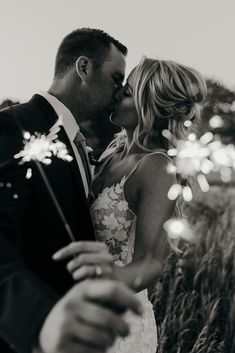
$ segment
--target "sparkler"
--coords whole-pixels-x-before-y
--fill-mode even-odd
[[[219,172],[222,181],[227,182],[231,180],[232,171],[235,169],[235,149],[234,145],[224,145],[221,141],[219,137],[211,132],[207,132],[198,139],[194,133],[189,134],[187,140],[176,140],[168,130],[163,130],[163,136],[169,140],[175,147],[168,150],[168,155],[175,159],[168,165],[167,172],[170,173],[179,173],[185,181],[190,176],[195,176],[200,188],[203,192],[207,192],[209,189],[209,184],[205,176],[211,172]],[[169,199],[174,200],[181,194],[186,202],[191,201],[193,197],[191,187],[187,185],[183,186],[180,184],[173,184],[168,194]],[[210,125],[217,128],[222,126],[222,119],[218,116],[213,116],[210,121]]]
[[[187,178],[192,176],[196,176],[200,187],[202,191],[208,191],[208,183],[206,178],[204,174],[208,174],[210,172],[214,169],[214,163],[210,159],[210,148],[208,147],[210,143],[213,139],[213,134],[209,132],[205,134],[198,140],[194,133],[189,134],[188,138],[185,140],[175,140],[172,135],[168,130],[164,130],[162,135],[175,144],[175,147],[168,150],[168,155],[175,158],[173,162],[169,163],[168,170],[167,168],[168,173],[177,173],[182,176],[183,180],[187,180]],[[180,184],[173,184],[168,193],[168,198],[171,200],[175,200],[181,193],[184,199],[184,200],[188,202],[192,200],[193,196],[191,187],[188,185],[183,186]]]
[[[24,141],[23,139],[24,146],[23,150],[22,150],[13,157],[16,159],[21,159],[19,163],[21,165],[25,163],[25,162],[34,161],[39,172],[45,184],[54,204],[61,219],[68,234],[71,241],[75,241],[75,238],[69,225],[63,212],[46,175],[41,164],[49,165],[53,161],[50,159],[54,156],[68,162],[72,161],[73,158],[69,155],[65,144],[57,140],[58,135],[56,134],[60,131],[60,127],[62,124],[62,117],[59,117],[58,121],[55,124],[50,130],[49,134],[47,135],[36,133],[31,135],[28,131],[23,132]],[[29,179],[32,175],[32,171],[29,167],[26,174],[26,178]]]
[[[58,140],[56,140],[58,136],[57,134],[60,130],[60,126],[62,125],[62,117],[59,117],[58,121],[55,124],[49,131],[50,131],[48,135],[40,134],[39,133],[31,134],[27,131],[23,132],[24,142],[23,140],[24,146],[23,150],[14,156],[15,159],[21,158],[19,165],[32,160],[40,162],[47,165],[51,164],[51,158],[53,155],[66,161],[70,162],[73,158],[69,155],[67,150],[66,145]]]
[[[189,242],[194,243],[195,241],[195,237],[193,232],[186,219],[170,219],[164,223],[163,227],[167,233],[169,238],[168,237],[171,246],[176,252],[183,253],[180,249],[175,246],[174,241],[178,241],[179,239],[183,239]]]

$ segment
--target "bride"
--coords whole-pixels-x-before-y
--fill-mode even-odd
[[[110,121],[123,128],[101,157],[104,163],[94,178],[92,186],[94,201],[91,206],[91,211],[97,240],[106,243],[113,258],[116,277],[127,284],[135,290],[144,307],[144,313],[140,318],[128,313],[126,318],[130,321],[131,333],[125,339],[121,338],[116,340],[109,352],[116,353],[156,353],[157,339],[156,327],[152,305],[148,299],[147,288],[156,282],[161,272],[164,248],[168,239],[163,232],[156,233],[156,229],[162,229],[166,210],[169,206],[167,195],[169,189],[178,176],[166,173],[169,160],[167,153],[169,143],[162,135],[162,130],[167,129],[178,139],[185,138],[190,131],[189,125],[194,126],[200,117],[199,106],[206,96],[206,84],[201,75],[194,69],[169,61],[152,59],[144,57],[139,64],[130,74],[125,85],[116,93],[116,105]],[[73,259],[67,267],[77,281],[89,275],[86,256],[81,260]],[[146,266],[142,282],[137,285],[135,279],[137,278],[153,236],[158,237],[155,248],[151,249],[152,253],[152,260]],[[77,251],[76,243],[70,246],[75,255]]]

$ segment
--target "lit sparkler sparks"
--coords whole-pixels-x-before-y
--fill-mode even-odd
[[[166,231],[170,238],[173,240],[185,239],[187,241],[193,242],[195,238],[193,232],[186,219],[170,219],[164,223],[163,227]]]
[[[194,133],[191,133],[186,140],[176,140],[167,129],[163,131],[163,136],[173,143],[175,147],[168,150],[168,155],[175,158],[173,162],[168,164],[167,173],[179,173],[185,181],[190,176],[195,176],[202,191],[206,193],[209,189],[209,184],[207,180],[206,175],[213,171],[214,172],[219,172],[222,181],[226,182],[231,179],[232,172],[235,168],[235,146],[231,144],[229,145],[223,145],[219,137],[211,132],[207,132],[198,139]],[[168,193],[168,199],[175,200],[181,193],[185,201],[189,201],[192,200],[192,191],[189,185],[183,186],[180,184],[173,184]],[[216,121],[214,120],[218,125],[220,123],[216,116]]]
[[[219,128],[223,126],[223,119],[218,115],[214,115],[209,121],[209,125],[214,129]]]
[[[31,135],[29,132],[24,132],[24,148],[18,153],[13,158],[17,159],[21,158],[20,164],[34,160],[34,161],[38,161],[42,163],[47,165],[51,164],[51,156],[55,156],[69,162],[73,160],[72,156],[69,155],[65,144],[58,140],[53,141],[55,136],[51,135],[43,135],[36,133]]]
[[[194,234],[187,220],[182,218],[183,219],[170,219],[164,223],[163,227],[165,230],[168,236],[168,240],[170,245],[176,252],[181,253],[183,251],[179,249],[177,245],[178,245],[179,240],[182,239],[186,241],[191,243],[195,243],[196,239]]]

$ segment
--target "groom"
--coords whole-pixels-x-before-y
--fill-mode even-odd
[[[57,52],[53,82],[48,92],[36,93],[28,103],[15,106],[0,112],[0,338],[0,346],[6,343],[9,348],[21,353],[29,353],[33,351],[33,347],[40,346],[44,352],[53,352],[52,347],[63,346],[64,326],[69,331],[71,323],[71,335],[67,334],[66,352],[70,352],[71,336],[75,341],[83,342],[83,334],[89,339],[91,331],[87,332],[90,324],[89,317],[82,330],[74,330],[72,323],[76,310],[72,310],[76,297],[79,305],[79,284],[70,293],[73,283],[65,268],[65,264],[54,263],[51,255],[67,244],[70,240],[42,179],[34,165],[27,164],[20,166],[13,156],[23,148],[22,131],[45,133],[55,124],[60,115],[63,119],[63,126],[58,134],[59,140],[65,143],[74,160],[70,163],[54,158],[50,166],[45,167],[45,172],[61,207],[76,239],[89,241],[95,239],[87,201],[90,181],[89,166],[86,160],[86,152],[79,142],[79,124],[85,120],[102,116],[106,119],[113,110],[115,93],[122,84],[125,72],[125,57],[128,49],[115,39],[102,31],[91,29],[79,29],[66,36],[62,42]],[[67,308],[71,312],[66,326],[59,323]],[[29,166],[33,169],[32,177],[27,180],[25,176]],[[105,317],[97,316],[97,328]],[[127,303],[122,292],[123,308],[129,307]],[[107,291],[100,281],[101,288],[107,295]],[[119,332],[115,330],[111,335],[115,336]],[[9,352],[8,348],[4,348],[4,353]],[[103,328],[107,328],[107,321]],[[98,300],[94,303],[99,306]]]

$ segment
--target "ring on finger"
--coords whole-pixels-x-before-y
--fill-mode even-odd
[[[103,276],[103,270],[101,266],[102,265],[96,264],[95,265],[93,271],[94,269],[94,277],[99,278]]]

